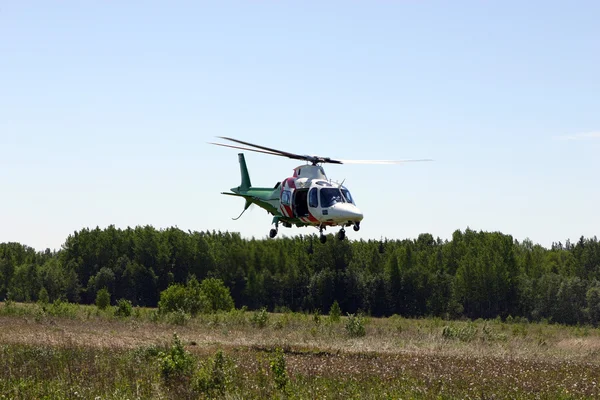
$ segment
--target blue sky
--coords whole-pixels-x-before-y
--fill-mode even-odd
[[[266,238],[272,218],[259,208],[250,209],[239,221],[231,221],[243,208],[243,201],[218,194],[240,183],[236,151],[206,144],[217,136],[228,136],[289,151],[349,159],[434,158],[435,162],[396,166],[326,165],[328,177],[345,182],[365,216],[360,233],[349,232],[350,239],[413,238],[425,231],[446,240],[457,229],[498,231],[548,246],[554,241],[597,235],[600,224],[600,73],[600,3],[593,1],[327,1],[244,1],[207,2],[109,1],[49,1],[3,2],[0,14],[0,242],[17,241],[38,248],[59,248],[69,234],[84,227],[152,225],[160,229],[175,225],[185,230],[230,230],[248,237]],[[297,161],[257,154],[246,154],[253,185],[270,186],[290,175]],[[316,229],[280,229],[280,235],[310,234]]]

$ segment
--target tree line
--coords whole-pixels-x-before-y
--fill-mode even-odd
[[[185,232],[175,227],[159,230],[149,226],[121,229],[110,226],[105,229],[83,229],[70,235],[58,251],[39,251],[18,243],[0,243],[0,300],[37,301],[41,292],[52,301],[57,299],[92,304],[99,290],[106,288],[114,299],[128,299],[135,305],[156,307],[161,292],[174,284],[184,284],[191,279],[219,278],[229,288],[236,307],[246,306],[251,309],[266,307],[270,310],[319,311],[326,313],[336,300],[344,313],[366,312],[374,316],[402,315],[407,317],[436,316],[451,318],[505,318],[509,316],[568,324],[587,323],[597,324],[600,319],[600,245],[597,238],[580,238],[577,243],[554,243],[549,249],[526,240],[520,242],[511,236],[497,232],[455,231],[450,240],[442,240],[426,233],[415,239],[396,240],[340,241],[330,237],[326,244],[320,244],[317,234],[272,240],[243,239],[239,234],[227,232]]]

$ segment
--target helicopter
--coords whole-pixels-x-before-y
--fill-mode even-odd
[[[401,164],[406,162],[433,161],[429,159],[407,160],[341,160],[318,156],[301,155],[254,144],[229,137],[218,136],[218,138],[236,143],[238,145],[208,142],[214,145],[307,161],[305,165],[301,165],[293,169],[293,175],[277,183],[272,187],[256,187],[252,186],[243,152],[238,154],[241,173],[241,184],[221,194],[245,198],[245,204],[242,213],[235,220],[239,219],[252,204],[256,204],[273,216],[272,222],[275,226],[269,233],[269,238],[275,238],[280,224],[287,228],[311,226],[319,229],[321,243],[325,243],[327,238],[323,232],[328,227],[341,226],[336,236],[340,240],[346,239],[345,228],[352,226],[354,231],[359,231],[364,215],[356,205],[351,193],[343,184],[328,179],[322,166],[326,163],[337,164]]]

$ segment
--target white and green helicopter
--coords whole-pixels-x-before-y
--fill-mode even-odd
[[[215,145],[307,161],[307,164],[296,167],[292,176],[279,182],[273,187],[253,187],[251,183],[243,152],[238,154],[241,172],[241,185],[221,194],[245,198],[245,204],[244,209],[237,219],[254,203],[273,215],[274,228],[270,230],[269,236],[273,238],[277,235],[280,222],[285,227],[289,228],[295,225],[296,227],[313,226],[319,229],[321,243],[326,243],[326,237],[323,232],[327,227],[342,226],[336,237],[342,241],[345,237],[345,227],[353,226],[354,231],[358,231],[364,215],[356,205],[348,189],[341,183],[337,183],[328,179],[321,164],[327,163],[338,164],[400,164],[405,162],[424,161],[432,161],[428,159],[416,160],[337,160],[326,157],[301,155],[266,147],[227,137],[218,137],[247,147],[218,143],[210,143]]]

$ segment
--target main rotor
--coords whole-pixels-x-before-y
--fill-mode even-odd
[[[219,143],[209,143],[215,145],[237,149],[256,152],[293,159],[306,161],[315,166],[319,164],[327,163],[336,164],[401,164],[407,162],[411,162],[434,161],[430,159],[397,160],[341,160],[333,159],[329,157],[325,157],[313,155],[303,155],[292,153],[254,144],[229,137],[218,136],[218,138],[226,140],[249,147],[245,147]]]

